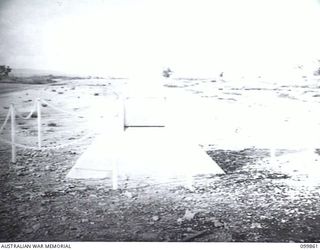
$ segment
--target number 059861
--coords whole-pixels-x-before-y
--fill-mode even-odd
[[[316,244],[300,244],[300,248],[311,249],[319,248],[318,247],[318,245]]]

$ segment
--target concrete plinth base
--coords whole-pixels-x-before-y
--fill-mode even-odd
[[[67,176],[69,178],[104,178],[112,176],[112,171],[117,170],[118,175],[137,175],[167,177],[175,175],[180,175],[191,176],[199,174],[224,174],[223,170],[195,143],[187,140],[187,135],[180,135],[171,131],[167,128],[129,128],[122,133],[115,135],[101,135],[87,150],[77,161],[75,165],[70,171]]]

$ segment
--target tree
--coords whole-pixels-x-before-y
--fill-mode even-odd
[[[167,69],[163,70],[162,74],[163,76],[164,77],[169,78],[173,72],[169,67]]]
[[[4,65],[0,65],[0,80],[6,77],[8,77],[9,73],[13,70],[8,66]]]

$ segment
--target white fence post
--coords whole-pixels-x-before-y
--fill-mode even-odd
[[[41,101],[39,97],[37,100],[37,119],[38,135],[38,149],[41,149],[41,143],[42,139],[40,138],[42,138],[41,133]]]
[[[124,131],[125,129],[126,122],[125,119],[126,115],[125,114],[126,111],[125,106],[125,99],[124,97],[120,97],[119,100],[120,104],[119,106],[119,110],[120,114],[119,115],[119,119],[121,131]]]
[[[14,104],[12,104],[10,105],[11,119],[11,139],[12,153],[12,157],[11,161],[12,163],[16,163],[16,153],[15,136],[15,111]]]
[[[115,143],[119,143],[120,140],[122,140],[123,135],[125,127],[125,105],[123,97],[119,97],[117,101],[117,105],[116,109],[118,114],[117,113],[116,128],[116,139]],[[119,158],[119,150],[120,150],[117,146],[116,149],[115,154],[112,158],[112,188],[113,190],[117,190],[119,185],[118,182],[119,168],[118,170]]]

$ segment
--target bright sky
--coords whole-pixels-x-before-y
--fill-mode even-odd
[[[13,67],[59,70],[87,73],[93,72],[116,75],[121,74],[129,75],[138,72],[148,72],[158,75],[162,68],[169,66],[177,73],[183,75],[211,75],[221,71],[238,71],[242,73],[258,73],[267,70],[278,70],[282,67],[313,60],[320,59],[320,35],[318,31],[320,20],[320,0],[157,0],[22,0],[0,0],[0,64],[8,64]]]

